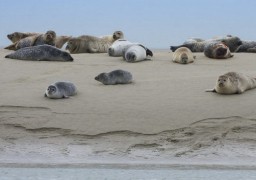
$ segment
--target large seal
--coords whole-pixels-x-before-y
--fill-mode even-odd
[[[11,43],[14,43],[20,40],[30,36],[39,35],[39,33],[34,33],[24,32],[26,33],[20,32],[15,32],[10,34],[9,35],[8,33],[7,38],[13,42]]]
[[[233,54],[232,56],[229,49],[224,43],[220,43],[219,42],[215,43],[211,43],[206,46],[204,52],[205,56],[209,58],[218,59],[225,59],[233,57]]]
[[[177,49],[181,47],[185,47],[189,48],[192,52],[204,52],[205,47],[209,44],[221,42],[225,44],[225,45],[229,47],[230,51],[233,52],[242,44],[242,42],[239,37],[233,36],[226,36],[222,37],[214,39],[210,39],[203,41],[187,43],[188,44],[183,44],[179,46],[171,46],[170,48],[173,52]]]
[[[122,31],[116,31],[111,35],[102,36],[99,38],[103,38],[102,39],[107,41],[111,43],[112,43],[117,40],[120,39],[124,39],[124,35]]]
[[[131,46],[126,50],[125,51],[123,56],[125,61],[128,62],[137,62],[145,60],[149,60],[150,59],[149,56],[152,57],[153,55],[152,51],[142,45],[136,44]]]
[[[172,61],[176,63],[185,64],[191,63],[194,62],[195,58],[195,57],[191,51],[191,50],[185,47],[181,47],[177,49],[173,54]]]
[[[116,70],[112,71],[108,73],[102,73],[95,77],[95,81],[96,80],[103,83],[104,85],[108,85],[123,84],[127,84],[132,82],[132,74],[130,72],[122,70]]]
[[[123,39],[118,39],[120,40],[117,40],[109,47],[108,52],[109,56],[118,57],[119,57],[123,56],[123,52],[130,46],[134,44],[134,43],[131,42],[127,40]]]
[[[5,58],[17,59],[21,60],[25,60],[44,61],[73,61],[73,59],[69,53],[61,50],[53,46],[47,45],[41,45],[37,46],[33,46],[20,49],[10,54],[5,56]]]
[[[76,38],[70,38],[68,42],[67,43],[66,50],[73,54],[78,53],[107,53],[109,46],[110,48],[111,43],[107,41],[97,37],[84,35]]]
[[[243,73],[233,72],[229,72],[225,74],[220,76],[219,76],[216,82],[214,89],[210,89],[205,91],[208,92],[215,92],[221,94],[240,94],[247,90],[251,89],[256,88],[256,79],[247,75],[241,74]]]
[[[13,50],[17,50],[26,47],[34,46],[47,44],[50,45],[54,46],[55,44],[56,34],[55,32],[50,30],[51,31],[48,31],[44,34],[35,35],[31,36],[29,36],[20,40],[9,46],[5,47],[5,49]]]
[[[77,93],[77,89],[75,85],[73,83],[69,82],[54,82],[56,83],[52,84],[47,88],[44,96],[49,98],[54,99],[68,98],[70,96],[76,95]]]
[[[235,52],[253,52],[255,51],[251,51],[251,50],[256,48],[256,41],[242,41],[242,45],[241,45],[237,48]]]

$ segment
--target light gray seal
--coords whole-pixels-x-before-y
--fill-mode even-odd
[[[208,92],[215,92],[221,94],[240,94],[247,90],[251,90],[250,89],[256,88],[256,79],[247,75],[241,74],[243,73],[233,72],[229,72],[225,74],[220,76],[219,76],[216,82],[214,89],[209,89],[205,91]]]
[[[77,94],[77,89],[75,85],[73,83],[69,82],[54,82],[56,83],[52,84],[47,88],[45,93],[44,96],[49,98],[51,99],[55,99],[68,98],[69,96],[73,96]]]
[[[5,56],[5,58],[17,59],[21,60],[25,60],[44,61],[73,61],[73,59],[69,53],[61,50],[53,46],[47,45],[41,45],[37,46],[33,46],[20,49],[10,54]]]
[[[175,51],[173,54],[172,61],[176,63],[185,64],[191,63],[195,61],[193,60],[195,60],[196,56],[194,56],[190,49],[189,49],[185,47],[181,47],[176,50]]]
[[[123,84],[127,84],[132,82],[132,74],[130,72],[122,70],[115,70],[113,71],[112,71],[108,73],[100,73],[99,75],[95,77],[95,81],[96,80],[103,83],[104,85],[108,85]]]
[[[67,43],[66,50],[68,50],[71,54],[82,53],[107,53],[109,46],[110,48],[111,43],[103,39],[97,37],[85,35],[74,38],[70,38]]]
[[[132,45],[126,50],[125,51],[123,57],[126,62],[137,62],[146,60],[150,60],[150,57],[154,56],[153,55],[152,51],[142,45],[138,44],[134,44],[136,45]]]
[[[204,51],[204,55],[209,58],[218,59],[225,59],[233,57],[233,56],[230,52],[229,48],[223,43],[222,43],[216,42],[218,43],[211,43],[206,46]]]
[[[17,50],[26,47],[41,45],[47,44],[50,45],[55,46],[56,33],[53,31],[50,30],[45,33],[46,34],[41,34],[37,35],[29,36],[18,41],[13,44],[6,47],[4,48],[6,49],[13,50]]]
[[[134,43],[131,42],[127,40],[123,39],[118,39],[120,40],[117,40],[109,47],[108,52],[109,56],[118,57],[124,56],[123,55],[123,54],[125,50],[126,49],[130,46],[134,44]]]
[[[225,44],[225,45],[229,47],[230,51],[233,52],[242,44],[242,42],[239,37],[233,36],[224,36],[224,37],[217,39],[219,38],[214,39],[210,39],[203,41],[187,43],[188,44],[183,44],[179,46],[170,46],[170,48],[173,52],[177,49],[181,47],[185,47],[189,48],[192,52],[204,52],[205,47],[209,44],[216,43],[221,43],[221,42]]]
[[[124,39],[124,33],[121,31],[115,31],[112,35],[108,35],[102,36],[100,38],[109,42],[112,44],[113,43],[117,40],[120,39]]]

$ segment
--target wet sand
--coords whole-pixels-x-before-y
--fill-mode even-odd
[[[222,95],[206,92],[205,89],[213,88],[217,77],[229,71],[237,71],[256,77],[256,54],[249,54],[241,53],[228,60],[214,60],[206,58],[202,53],[196,53],[197,58],[193,64],[185,65],[176,64],[171,62],[172,52],[165,50],[155,50],[153,60],[137,63],[127,63],[118,57],[110,57],[106,54],[73,54],[74,62],[38,62],[7,59],[3,57],[12,51],[1,49],[0,54],[0,93],[0,144],[0,163],[34,164],[118,163],[125,164],[186,164],[235,165],[256,166],[256,111],[256,89],[248,91],[240,95]],[[44,98],[43,94],[48,85],[59,80],[66,80],[75,83],[78,88],[78,95],[67,99],[55,100]],[[122,69],[132,72],[134,79],[134,83],[127,85],[106,86],[94,80],[95,76],[102,72],[108,72],[117,69]]]

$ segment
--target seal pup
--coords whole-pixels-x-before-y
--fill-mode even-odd
[[[20,49],[10,54],[5,56],[5,58],[17,59],[21,60],[25,60],[44,61],[73,61],[73,59],[69,53],[61,50],[53,46],[49,45],[41,45],[37,46],[33,46]]]
[[[7,37],[12,43],[14,43],[20,40],[30,36],[38,35],[41,33],[31,33],[27,32],[23,33],[24,32],[13,32],[15,33],[8,34]]]
[[[233,57],[233,55],[231,55],[229,48],[223,43],[211,43],[209,44],[205,47],[204,54],[206,57],[216,59],[225,59]]]
[[[193,56],[193,54],[190,49],[189,49],[185,47],[181,47],[176,50],[175,51],[173,54],[172,61],[176,63],[185,64],[191,63],[194,62],[194,61],[196,57],[197,56]]]
[[[31,36],[29,36],[20,40],[9,46],[5,47],[5,49],[13,50],[17,50],[26,47],[34,46],[47,44],[50,45],[54,46],[55,44],[56,34],[55,32],[50,30],[51,31],[48,31],[44,34],[35,35]]]
[[[109,47],[108,52],[109,56],[118,57],[119,57],[123,56],[124,51],[130,46],[134,44],[134,43],[131,42],[127,40],[123,39],[118,39],[120,40],[117,40]]]
[[[132,74],[130,72],[123,70],[115,70],[113,71],[112,71],[108,73],[101,73],[97,76],[95,77],[95,81],[96,80],[104,84],[104,85],[108,85],[123,84],[127,84],[132,82]]]
[[[256,79],[247,75],[241,74],[243,73],[233,72],[229,72],[225,74],[220,76],[219,76],[216,82],[214,89],[209,89],[205,91],[208,92],[215,92],[221,94],[240,94],[247,90],[251,90],[250,89],[256,88]]]
[[[178,46],[170,46],[170,48],[173,52],[177,49],[181,47],[185,47],[189,48],[192,52],[204,52],[205,47],[209,44],[214,43],[222,42],[223,43],[227,46],[228,46],[231,52],[234,52],[242,43],[242,42],[239,37],[233,36],[224,36],[224,37],[217,39],[210,39],[203,41],[197,42],[193,42],[185,44]]]
[[[97,37],[84,35],[76,38],[70,38],[67,43],[66,50],[73,54],[78,53],[107,53],[109,46],[110,48],[111,43],[107,41]]]
[[[72,83],[71,82],[67,82],[63,81],[65,82],[55,82],[55,83],[50,85],[46,90],[44,96],[50,98],[50,99],[54,99],[69,98],[67,97],[75,95],[77,94],[77,90],[76,86]]]
[[[115,41],[119,39],[124,39],[124,35],[122,31],[116,31],[111,35],[102,36],[99,38],[103,38],[102,39],[107,41],[111,43],[111,44]]]
[[[132,45],[126,50],[125,51],[123,57],[126,62],[137,62],[145,60],[149,60],[150,59],[149,56],[152,57],[153,55],[152,51],[142,45],[138,44],[134,44],[136,45]]]

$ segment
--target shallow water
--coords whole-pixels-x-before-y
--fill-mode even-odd
[[[222,179],[229,180],[239,179],[240,180],[251,180],[256,179],[256,170],[227,170],[205,169],[123,169],[101,168],[0,168],[0,174],[1,180],[11,180],[15,179],[22,180],[70,180],[74,179],[78,180],[82,179],[85,180],[102,180],[100,179],[109,180],[131,180],[129,179],[152,180],[176,179],[183,180],[181,179],[197,180],[201,180],[205,179],[210,180]]]

